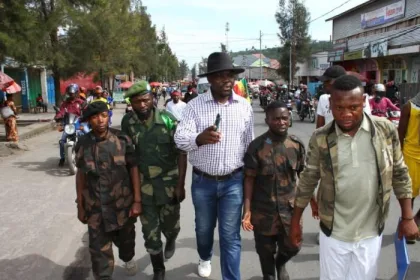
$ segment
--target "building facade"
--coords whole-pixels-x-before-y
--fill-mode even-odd
[[[239,79],[245,78],[251,81],[262,80],[266,80],[277,81],[281,79],[277,72],[280,66],[279,60],[268,58],[261,54],[251,54],[249,55],[241,55],[233,57],[233,64],[238,67],[241,67],[245,69],[244,73],[239,74]]]
[[[370,82],[385,82],[393,81],[397,84],[406,83],[419,83],[420,59],[420,4],[418,0],[370,0],[330,19],[333,23],[332,37],[334,45],[333,50],[328,53],[328,62],[341,65],[347,70],[357,72],[364,76]]]
[[[41,94],[45,103],[51,105],[55,105],[55,92],[54,81],[52,75],[44,66],[32,65],[24,66],[10,58],[7,58],[5,62],[0,65],[0,70],[14,79],[16,83],[20,85],[22,89],[21,92],[15,94],[14,99],[15,104],[24,112],[28,112],[32,108],[36,107],[36,99],[40,93]]]

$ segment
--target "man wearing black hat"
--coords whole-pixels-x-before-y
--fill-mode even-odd
[[[323,88],[326,93],[320,96],[317,109],[317,121],[316,128],[321,127],[333,120],[333,117],[330,108],[330,102],[329,100],[331,87],[335,79],[339,78],[341,76],[346,75],[346,71],[343,67],[338,65],[333,66],[329,67],[319,79],[323,84]]]
[[[103,102],[92,102],[83,112],[83,121],[88,121],[91,128],[91,132],[81,137],[76,146],[76,165],[78,169],[76,176],[78,219],[84,224],[88,224],[89,244],[93,272],[95,279],[112,279],[114,267],[114,260],[112,246],[113,242],[118,248],[120,259],[124,261],[127,275],[135,275],[137,271],[137,266],[133,258],[135,254],[135,225],[136,217],[140,215],[142,211],[139,175],[132,142],[127,136],[117,135],[108,130],[109,112],[107,104]]]
[[[197,247],[199,257],[198,274],[202,277],[209,277],[211,273],[211,261],[213,250],[213,243],[214,229],[218,220],[220,245],[222,280],[240,280],[240,265],[241,243],[240,233],[241,219],[241,211],[243,200],[243,157],[248,146],[254,137],[253,126],[253,111],[247,100],[232,92],[237,74],[244,72],[244,69],[234,67],[228,53],[211,53],[208,59],[207,73],[198,76],[201,77],[206,76],[211,86],[207,93],[202,94],[190,101],[184,111],[182,119],[175,134],[175,141],[179,149],[189,152],[189,160],[193,167],[192,196],[195,212]]]

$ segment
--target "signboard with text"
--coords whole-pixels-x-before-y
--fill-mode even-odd
[[[364,58],[371,58],[382,57],[387,55],[388,47],[388,42],[386,41],[382,41],[380,42],[368,43],[364,44],[363,57]]]
[[[337,51],[328,52],[328,62],[342,61],[343,59],[344,54],[344,50],[335,50]]]
[[[405,0],[402,0],[367,13],[361,14],[361,27],[364,29],[380,25],[397,20],[405,16]]]

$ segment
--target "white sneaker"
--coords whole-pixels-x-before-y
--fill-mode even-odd
[[[211,272],[211,261],[205,261],[200,259],[199,261],[198,268],[198,275],[201,277],[208,278],[210,276]]]
[[[136,275],[137,271],[137,265],[135,261],[134,260],[130,260],[130,261],[125,263],[125,267],[126,275],[131,276],[132,276]]]

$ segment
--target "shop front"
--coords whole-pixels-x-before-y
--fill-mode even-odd
[[[344,53],[343,62],[334,63],[342,66],[347,70],[345,71],[350,71],[358,73],[365,77],[369,81],[376,84],[380,77],[380,73],[377,61],[374,59],[369,59],[363,58],[363,50],[358,50],[356,51],[348,52]]]
[[[404,82],[402,81],[407,81],[407,64],[405,58],[402,56],[388,56],[386,57],[378,58],[378,64],[380,65],[381,73],[381,81],[385,82],[394,81],[396,85]]]

